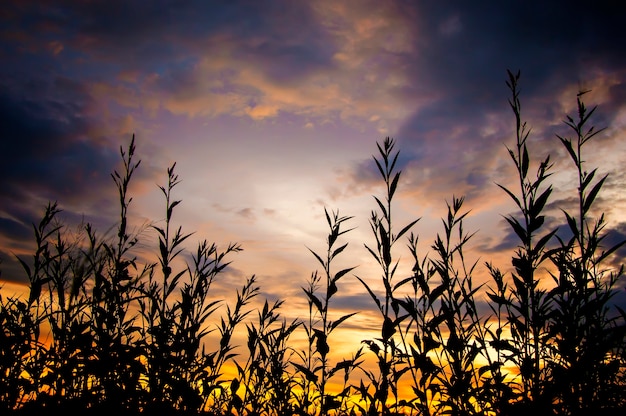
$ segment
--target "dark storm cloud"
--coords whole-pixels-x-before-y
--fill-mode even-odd
[[[549,121],[564,118],[559,105],[549,99],[570,84],[578,84],[583,88],[595,70],[625,72],[626,58],[622,48],[626,41],[626,33],[620,29],[624,6],[615,6],[613,2],[602,1],[592,6],[578,2],[481,2],[480,7],[470,2],[447,2],[414,4],[405,14],[416,22],[413,26],[416,53],[406,56],[406,65],[417,89],[436,92],[437,99],[418,110],[397,134],[403,149],[411,149],[418,157],[417,161],[433,169],[432,176],[440,179],[431,183],[432,193],[439,189],[480,189],[494,181],[490,178],[495,160],[507,156],[502,144],[511,138],[514,119],[506,101],[510,95],[505,85],[506,69],[521,70],[523,117],[534,114]],[[598,123],[607,125],[622,104],[622,85],[611,88],[612,99],[603,106]],[[486,170],[477,176],[467,177],[465,172],[477,167]],[[555,135],[545,131],[539,139],[553,140]],[[492,125],[492,129],[486,133],[485,127]]]
[[[117,2],[112,8],[109,1],[91,2],[75,9],[83,20],[77,31],[85,36],[93,37],[97,43],[106,46],[115,45],[122,48],[132,48],[136,45],[145,46],[148,53],[152,50],[149,44],[155,45],[154,52],[184,54],[190,52],[190,48],[207,45],[219,49],[219,41],[235,41],[241,48],[237,53],[254,55],[256,59],[264,57],[274,67],[281,67],[275,63],[287,64],[290,70],[301,68],[315,69],[315,62],[327,64],[331,55],[322,51],[325,36],[314,20],[308,6],[303,3],[267,1],[245,1],[199,1],[182,3],[175,1],[141,2]]]
[[[525,88],[533,93],[541,91],[548,80],[562,76],[571,81],[578,80],[588,66],[612,67],[626,65],[626,56],[622,53],[626,35],[620,28],[621,17],[626,9],[624,5],[616,6],[614,2],[602,1],[594,3],[592,7],[581,1],[568,2],[516,1],[512,2],[482,2],[480,7],[468,2],[457,2],[453,7],[448,3],[428,3],[420,6],[419,16],[425,16],[414,26],[419,44],[420,56],[415,64],[416,69],[421,70],[420,76],[451,94],[472,98],[471,102],[487,105],[496,101],[502,87],[505,69],[522,70],[527,81]]]
[[[219,6],[223,19],[215,19],[214,31],[228,35],[234,46],[235,56],[263,67],[270,78],[286,82],[331,65],[334,51],[331,35],[315,20],[314,14],[306,2],[274,1],[243,1],[241,2],[225,2]]]
[[[364,293],[355,295],[342,295],[332,298],[332,306],[335,310],[346,311],[346,313],[353,311],[357,311],[362,312],[367,311],[376,312],[376,305],[369,294],[364,291]],[[356,286],[362,284],[354,279],[351,283],[343,282],[343,285],[347,285],[352,284]],[[378,295],[379,299],[383,298],[384,294]]]
[[[16,240],[25,240],[31,238],[32,229],[28,227],[24,226],[23,222],[12,219],[4,218],[0,218],[0,233],[11,239]]]
[[[113,64],[108,70],[135,69],[167,74],[171,68],[182,63],[187,64],[202,53],[232,49],[238,57],[265,68],[269,77],[290,80],[331,63],[333,51],[329,36],[315,21],[309,6],[303,2],[275,1],[244,1],[193,1],[189,2],[163,1],[146,2],[142,1],[97,1],[87,2],[67,1],[44,5],[30,3],[5,5],[5,15],[12,16],[3,37],[21,39],[27,49],[44,41],[57,40],[72,50],[62,52],[81,61],[94,75],[102,73],[103,68],[92,64],[104,61]],[[84,57],[93,59],[89,65],[85,62]]]
[[[84,115],[87,98],[72,81],[62,79],[58,79],[49,84],[42,83],[30,92],[22,91],[18,94],[0,86],[0,135],[2,139],[0,147],[0,176],[3,182],[0,191],[4,197],[23,199],[35,193],[46,199],[69,198],[99,187],[103,180],[110,182],[108,174],[117,159],[115,154],[99,145],[86,140],[90,124]]]

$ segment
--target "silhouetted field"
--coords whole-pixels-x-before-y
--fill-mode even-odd
[[[153,264],[139,266],[134,251],[143,238],[128,228],[129,184],[140,162],[136,160],[134,138],[121,154],[122,168],[112,174],[119,198],[119,219],[116,236],[107,239],[86,223],[75,237],[58,219],[58,205],[49,203],[39,224],[34,224],[35,250],[31,258],[19,258],[30,284],[28,299],[0,296],[0,404],[3,414],[40,414],[47,412],[107,411],[119,414],[310,415],[326,414],[507,415],[519,414],[554,415],[622,414],[626,401],[625,312],[612,301],[623,280],[623,269],[613,267],[616,252],[625,242],[606,246],[605,215],[589,215],[607,177],[596,177],[596,169],[585,164],[585,153],[600,131],[590,126],[593,110],[585,106],[582,93],[577,96],[577,113],[564,119],[572,135],[554,140],[567,151],[577,182],[571,190],[577,209],[563,212],[562,232],[545,227],[545,211],[553,192],[551,159],[536,160],[528,140],[530,132],[522,118],[517,75],[509,73],[510,102],[517,133],[508,150],[519,187],[501,187],[518,209],[504,217],[519,241],[511,256],[512,274],[486,262],[491,281],[481,286],[473,283],[477,264],[467,264],[464,250],[473,236],[462,227],[467,213],[463,198],[452,197],[443,219],[443,229],[432,243],[432,255],[423,257],[418,254],[417,221],[397,225],[392,215],[401,172],[395,167],[399,156],[392,138],[378,142],[374,162],[386,191],[376,197],[370,221],[373,242],[365,246],[380,268],[379,283],[357,276],[380,316],[380,336],[364,341],[350,357],[335,360],[331,334],[354,316],[354,312],[336,317],[329,301],[338,294],[340,279],[353,272],[353,268],[336,269],[336,259],[343,255],[350,217],[326,210],[328,232],[326,252],[311,252],[320,265],[301,294],[308,303],[308,315],[290,323],[280,315],[281,300],[256,309],[250,305],[260,290],[253,275],[237,292],[235,304],[226,305],[226,315],[218,318],[216,311],[223,301],[213,296],[212,287],[241,246],[232,244],[223,249],[206,240],[198,245],[186,267],[179,267],[188,234],[175,224],[177,174],[174,165],[167,169],[167,183],[160,187],[164,200],[165,225],[153,226],[159,243]],[[397,277],[397,245],[407,246],[414,262],[412,276]],[[290,337],[300,330],[307,341],[302,348],[290,345]],[[245,331],[247,343],[236,350],[232,339],[236,331]],[[220,340],[212,350],[203,341],[215,329]],[[486,297],[489,301],[487,314],[477,306]],[[235,375],[224,371],[234,365]]]

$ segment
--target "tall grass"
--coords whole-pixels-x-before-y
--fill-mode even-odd
[[[332,411],[347,412],[351,389],[348,383],[351,373],[359,365],[362,349],[358,350],[353,357],[332,364],[330,341],[332,332],[356,313],[341,315],[334,319],[331,310],[331,300],[338,292],[338,282],[355,268],[353,267],[345,268],[335,272],[332,266],[334,260],[347,248],[348,242],[337,246],[340,237],[351,230],[342,229],[343,224],[349,221],[352,217],[341,217],[337,211],[331,214],[325,209],[325,215],[329,229],[326,253],[322,255],[310,250],[323,269],[323,275],[316,271],[312,274],[307,288],[303,288],[308,304],[308,320],[302,322],[302,327],[306,334],[307,340],[306,350],[302,350],[297,353],[300,362],[292,363],[301,375],[298,387],[300,394],[297,401],[299,414],[327,414]],[[343,371],[343,385],[341,391],[332,393],[327,388],[330,379]]]
[[[557,230],[543,231],[545,216],[543,212],[552,192],[552,186],[545,184],[551,174],[550,156],[547,156],[539,162],[535,177],[528,175],[532,162],[528,145],[530,130],[522,119],[518,85],[519,76],[509,72],[508,86],[512,94],[509,103],[515,117],[516,146],[507,149],[515,168],[519,187],[518,192],[499,185],[515,203],[519,213],[505,216],[507,222],[519,240],[518,248],[511,259],[514,271],[511,275],[512,284],[507,294],[498,298],[506,309],[506,318],[511,336],[507,343],[499,343],[498,351],[509,354],[507,358],[519,369],[520,381],[515,387],[519,396],[519,402],[537,412],[550,407],[551,399],[546,389],[550,377],[547,364],[550,358],[551,338],[549,331],[549,320],[554,307],[547,290],[540,285],[542,279],[539,272],[540,267],[549,257],[549,253],[546,249],[547,245],[554,236]],[[497,288],[501,286],[499,271],[494,276]]]
[[[572,130],[573,138],[558,136],[574,166],[578,185],[576,189],[578,205],[576,214],[564,212],[571,237],[568,241],[559,237],[559,248],[551,258],[559,271],[554,276],[555,288],[552,295],[556,308],[550,323],[551,334],[555,339],[558,359],[550,363],[554,384],[554,395],[558,398],[559,406],[564,413],[578,414],[600,411],[608,405],[620,405],[624,395],[617,391],[624,386],[618,386],[623,379],[623,343],[625,332],[623,311],[612,308],[612,298],[617,292],[617,284],[623,275],[623,263],[618,270],[605,266],[607,258],[626,243],[622,241],[613,245],[605,246],[603,242],[607,236],[605,215],[601,213],[595,218],[591,216],[595,200],[609,175],[595,180],[596,168],[586,171],[583,150],[601,131],[589,125],[589,120],[596,108],[587,109],[582,99],[585,92],[580,92],[577,98],[577,113],[575,117],[568,116],[565,123]]]
[[[394,140],[387,137],[381,145],[377,144],[380,159],[373,157],[385,187],[385,194],[382,200],[374,195],[379,211],[371,211],[370,226],[377,245],[373,248],[367,245],[364,246],[380,266],[383,291],[382,295],[376,294],[374,285],[366,282],[362,277],[356,277],[364,286],[380,313],[381,325],[380,338],[363,341],[376,356],[379,372],[364,368],[368,383],[360,383],[359,392],[363,401],[368,405],[360,409],[367,414],[389,414],[396,411],[400,403],[397,388],[399,379],[404,369],[402,351],[399,347],[396,334],[401,323],[408,317],[401,313],[396,293],[408,280],[397,281],[396,273],[399,262],[393,258],[392,247],[419,220],[412,221],[394,234],[395,224],[392,220],[393,199],[402,173],[396,169],[399,152],[394,153]]]
[[[555,415],[621,414],[626,406],[626,314],[614,300],[623,283],[623,260],[615,256],[625,243],[608,244],[608,222],[597,203],[608,176],[597,177],[597,168],[587,166],[585,153],[602,131],[590,123],[596,108],[587,109],[582,92],[576,97],[577,113],[564,119],[571,135],[555,138],[572,164],[574,210],[562,206],[562,225],[546,227],[548,207],[552,204],[554,167],[548,154],[537,157],[529,139],[531,130],[523,120],[518,75],[509,72],[507,81],[516,137],[503,153],[511,159],[515,186],[497,185],[514,203],[516,210],[503,216],[519,244],[510,254],[511,266],[471,260],[467,243],[478,237],[463,226],[471,212],[464,207],[464,198],[453,196],[446,204],[440,232],[430,244],[431,254],[424,255],[418,250],[417,219],[398,226],[395,215],[395,197],[402,184],[395,141],[388,137],[378,144],[374,162],[383,186],[383,196],[375,196],[369,223],[373,242],[365,242],[365,249],[378,265],[377,275],[355,274],[355,267],[337,268],[337,259],[354,250],[345,240],[351,218],[325,209],[328,230],[325,251],[311,251],[319,266],[301,290],[308,309],[291,322],[280,315],[284,300],[255,302],[261,291],[253,274],[235,294],[235,304],[227,304],[214,290],[234,254],[243,249],[234,242],[224,248],[204,239],[192,251],[187,247],[192,234],[176,224],[178,176],[174,164],[166,170],[166,184],[159,187],[164,200],[164,221],[146,226],[153,234],[130,228],[131,198],[128,188],[139,165],[133,136],[127,149],[120,149],[121,169],[111,174],[118,196],[119,217],[114,236],[101,235],[88,223],[73,231],[61,221],[61,211],[56,203],[47,204],[40,222],[33,225],[34,255],[19,259],[30,286],[26,297],[0,296],[0,408],[5,415],[50,412],[108,411],[122,414],[305,415],[477,415],[546,414]],[[356,278],[377,312],[380,334],[362,340],[349,357],[338,357],[334,344],[340,330],[358,311],[341,312],[332,306],[341,295],[341,280]],[[152,263],[140,264],[137,246],[155,246]],[[399,261],[402,248],[411,255],[412,268]],[[233,340],[238,333],[246,335],[245,345],[234,345]],[[295,345],[293,334],[304,335],[305,343]],[[490,279],[480,286],[475,281],[481,273]],[[218,338],[215,344],[208,342],[210,332]],[[154,243],[144,241],[156,235]]]

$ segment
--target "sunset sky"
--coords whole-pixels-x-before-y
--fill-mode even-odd
[[[472,260],[479,259],[478,274],[483,274],[485,260],[507,269],[517,242],[502,217],[514,208],[497,184],[514,184],[514,168],[504,145],[514,146],[514,119],[507,101],[506,70],[521,71],[523,117],[532,128],[530,147],[538,159],[550,153],[558,173],[546,229],[565,224],[561,210],[576,193],[571,164],[554,134],[570,134],[561,121],[575,111],[577,91],[592,90],[584,97],[589,106],[598,105],[596,126],[608,127],[588,150],[587,165],[610,175],[600,199],[613,232],[607,242],[626,236],[626,39],[624,6],[611,6],[609,1],[346,1],[52,1],[4,0],[0,6],[0,254],[4,291],[16,290],[25,280],[14,255],[26,256],[33,245],[32,223],[38,222],[48,201],[58,201],[66,223],[92,222],[103,235],[115,226],[118,210],[111,172],[120,168],[119,150],[136,134],[137,156],[143,160],[132,188],[134,198],[129,211],[135,228],[147,223],[162,224],[166,209],[157,186],[166,182],[166,168],[174,162],[181,181],[173,195],[184,202],[175,210],[174,221],[193,234],[189,246],[205,238],[222,246],[236,240],[245,250],[235,256],[222,285],[238,288],[247,276],[257,274],[264,297],[287,299],[286,317],[301,316],[305,300],[301,288],[318,265],[307,247],[323,253],[327,228],[323,207],[353,217],[341,266],[359,266],[354,273],[369,281],[379,275],[362,243],[374,244],[367,220],[382,189],[371,155],[387,135],[396,139],[402,173],[396,208],[398,227],[421,216],[414,230],[426,255],[453,195],[466,197],[465,207],[471,210],[465,229],[477,232],[472,244]],[[348,311],[364,311],[373,305],[354,276],[346,276],[334,307]],[[157,234],[149,229],[143,231],[146,246],[157,241]],[[395,255],[409,259],[401,243]],[[357,315],[354,326],[365,325]]]

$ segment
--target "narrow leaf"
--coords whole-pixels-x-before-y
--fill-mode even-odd
[[[388,198],[390,201],[392,198],[395,193],[400,175],[401,172],[397,172],[395,175],[390,187]]]
[[[511,226],[520,239],[524,242],[526,242],[528,238],[526,230],[522,227],[520,223],[513,217],[509,216],[510,217],[504,217],[505,219]]]
[[[499,184],[495,184],[507,193],[513,200],[519,208],[522,208],[521,204],[520,204],[519,200],[513,193],[503,186]]]
[[[528,150],[526,144],[524,144],[523,149],[522,159],[522,163],[521,168],[522,178],[526,178],[529,166],[529,157]]]
[[[319,255],[315,252],[309,248],[307,247],[309,250],[315,257],[325,269],[326,265],[325,263]]]
[[[608,175],[605,175],[592,189],[589,194],[585,198],[583,206],[583,214],[587,213],[601,188]]]
[[[345,269],[344,269],[337,272],[332,280],[335,282],[336,282],[342,277],[346,274],[355,269],[357,267],[353,267]]]
[[[586,174],[583,182],[581,187],[581,191],[584,191],[589,184],[592,180],[596,173],[597,169],[593,169],[590,173]]]
[[[343,316],[336,320],[337,321],[332,322],[330,326],[329,333],[337,327],[343,322],[358,313],[356,312],[355,312]]]
[[[382,311],[382,307],[380,302],[376,295],[374,293],[370,288],[365,281],[363,281],[360,277],[356,276],[356,277],[362,284],[368,292],[373,301],[375,302],[378,307],[379,310]]]
[[[579,232],[576,221],[571,215],[570,216],[567,212],[563,211],[566,217],[569,226],[574,236],[577,240],[579,236]]]
[[[557,136],[568,152],[570,156],[577,165],[578,163],[578,159],[576,154],[572,146],[572,144],[570,140],[557,135]]]
[[[399,232],[395,238],[395,240],[399,239],[400,238],[416,224],[420,219],[421,218],[418,218],[410,223],[406,226]]]
[[[345,244],[338,248],[332,253],[331,258],[332,259],[344,250],[348,245],[348,243],[345,243]]]
[[[552,187],[548,187],[536,200],[532,201],[529,209],[531,218],[537,216],[543,209],[552,191]]]
[[[373,196],[375,200],[379,206],[382,212],[384,217],[387,217],[387,211],[383,203],[375,196]]]

